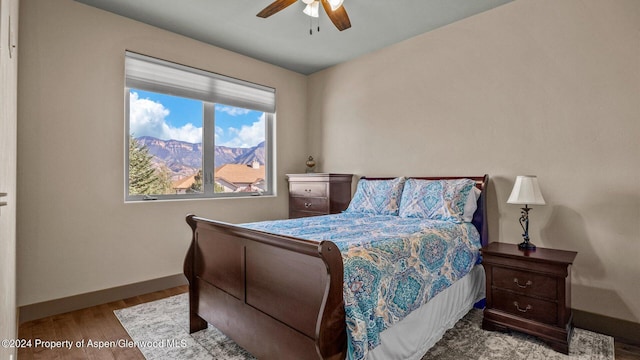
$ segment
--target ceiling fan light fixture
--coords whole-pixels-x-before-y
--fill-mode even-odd
[[[319,1],[312,1],[311,3],[307,5],[303,11],[306,15],[317,18],[318,16],[319,18]]]
[[[334,11],[337,9],[341,6],[342,6],[344,0],[328,0],[329,3],[332,10]]]
[[[348,15],[343,5],[343,0],[301,0],[306,6],[303,13],[313,18],[319,18],[320,4],[330,20],[337,29],[341,31],[351,28],[351,23]],[[257,14],[258,17],[263,18],[267,18],[294,4],[298,0],[275,0]]]

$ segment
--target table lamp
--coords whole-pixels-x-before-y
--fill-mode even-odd
[[[513,204],[526,205],[522,209],[519,221],[524,233],[522,234],[524,241],[518,245],[519,249],[524,250],[535,250],[536,246],[530,242],[528,231],[529,227],[529,219],[528,212],[532,209],[527,206],[530,205],[545,205],[545,201],[541,193],[536,176],[528,175],[523,176],[517,176],[511,193],[507,201],[508,204]]]

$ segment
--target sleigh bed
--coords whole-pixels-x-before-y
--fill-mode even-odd
[[[184,262],[184,273],[189,283],[190,332],[197,332],[212,324],[259,359],[418,359],[484,295],[484,273],[479,261],[479,248],[488,244],[486,212],[486,189],[488,175],[477,177],[369,178],[360,180],[354,198],[345,213],[311,218],[234,225],[188,215],[187,222],[193,231],[192,241]],[[440,201],[446,206],[431,210],[434,191],[441,192]],[[456,248],[438,260],[430,255]],[[379,197],[390,189],[392,194],[388,200]],[[377,274],[390,272],[389,278]]]

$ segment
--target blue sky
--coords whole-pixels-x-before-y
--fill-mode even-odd
[[[130,91],[130,132],[134,137],[151,136],[165,140],[172,139],[195,143],[200,143],[202,139],[202,102],[200,101],[134,89]],[[215,123],[216,145],[221,145],[233,147],[252,147],[264,140],[264,116],[262,112],[218,104],[216,104]]]

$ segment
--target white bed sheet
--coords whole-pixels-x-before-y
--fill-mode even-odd
[[[472,309],[475,303],[485,297],[485,273],[482,265],[476,265],[467,275],[437,295],[427,303],[411,313],[401,321],[381,333],[381,343],[369,353],[368,360],[401,360],[421,359],[427,351],[441,339],[445,332]]]

